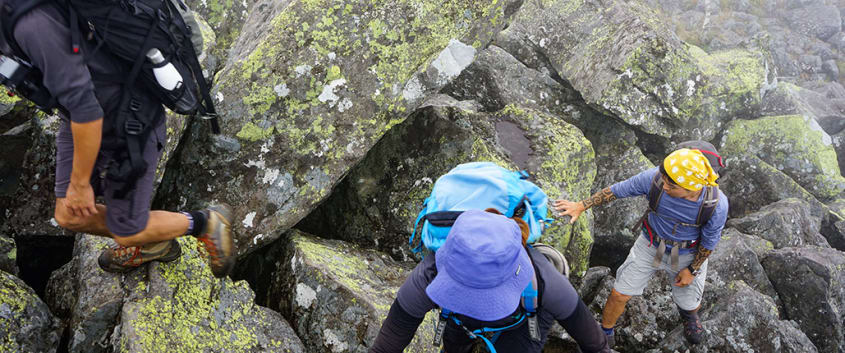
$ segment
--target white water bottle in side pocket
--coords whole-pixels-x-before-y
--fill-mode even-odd
[[[147,52],[146,56],[156,67],[153,68],[153,72],[157,82],[163,88],[169,91],[172,91],[182,86],[182,77],[172,63],[164,61],[166,60],[158,48],[152,48]]]

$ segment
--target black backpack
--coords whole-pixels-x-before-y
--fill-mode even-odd
[[[43,85],[40,72],[31,66],[13,36],[13,29],[21,16],[41,5],[54,5],[67,20],[71,29],[71,50],[78,54],[82,35],[92,35],[96,40],[96,50],[108,50],[113,56],[125,61],[130,69],[127,75],[116,77],[100,77],[92,75],[94,81],[120,83],[122,89],[116,111],[110,117],[114,131],[112,148],[118,151],[116,162],[108,170],[107,177],[113,180],[125,182],[125,187],[115,192],[114,198],[123,198],[148,168],[142,155],[148,136],[157,125],[160,114],[150,113],[146,100],[136,91],[139,83],[171,110],[184,115],[196,115],[210,120],[212,132],[218,134],[219,128],[208,84],[204,79],[199,61],[191,39],[192,30],[185,22],[180,12],[188,9],[181,1],[175,3],[170,0],[6,0],[1,19],[3,33],[13,52],[11,57],[4,57],[0,65],[0,82],[10,90],[32,101],[39,108],[48,112],[61,108]],[[159,85],[153,73],[154,64],[147,59],[146,54],[152,48],[158,49],[180,74],[182,84],[169,92]]]
[[[632,229],[633,234],[637,235],[641,227],[645,227],[650,233],[650,227],[648,224],[648,215],[652,212],[657,213],[659,202],[664,193],[663,188],[663,181],[659,171],[653,179],[647,196],[649,201],[648,209],[644,213],[640,220],[636,223]],[[719,190],[718,186],[709,186],[704,188],[704,199],[699,209],[695,224],[690,224],[691,226],[700,227],[707,223],[714,213],[719,201]],[[724,167],[722,159],[715,147],[708,142],[699,140],[693,140],[684,142],[678,145],[677,149],[685,148],[699,150],[708,160],[715,172],[719,174]]]

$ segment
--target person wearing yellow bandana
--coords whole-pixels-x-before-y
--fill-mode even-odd
[[[728,200],[718,187],[717,181],[722,165],[721,158],[713,145],[704,141],[690,141],[682,144],[665,158],[659,166],[642,172],[626,180],[607,187],[583,201],[555,200],[554,206],[559,216],[571,216],[570,223],[574,223],[585,210],[621,198],[645,195],[649,198],[649,208],[634,229],[639,234],[625,261],[617,270],[617,279],[604,307],[601,325],[607,335],[611,347],[615,344],[614,327],[626,304],[632,296],[641,295],[649,280],[658,270],[667,271],[674,280],[672,288],[672,297],[678,308],[684,324],[684,335],[689,343],[696,344],[702,342],[704,330],[696,313],[700,307],[706,278],[708,258],[716,248],[726,221],[728,212]]]

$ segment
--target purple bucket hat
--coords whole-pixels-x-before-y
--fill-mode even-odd
[[[516,222],[503,216],[479,210],[469,210],[462,213],[456,220],[445,242],[435,255],[437,274],[425,290],[430,299],[440,307],[483,321],[492,321],[501,319],[513,313],[519,305],[521,294],[533,277],[534,271],[531,261],[523,247],[520,229]]]

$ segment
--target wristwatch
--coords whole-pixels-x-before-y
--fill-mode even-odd
[[[693,276],[696,276],[700,271],[700,269],[695,269],[691,266],[693,265],[691,263],[687,268]]]

